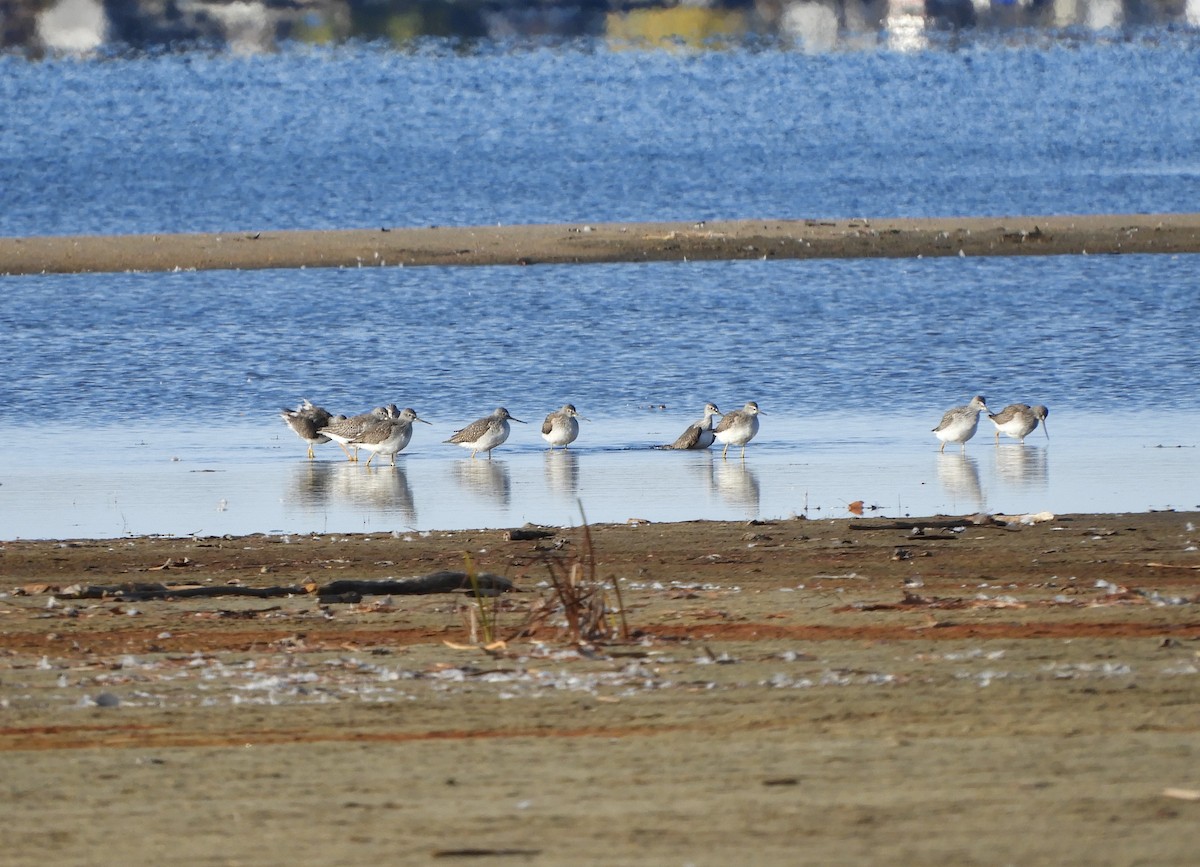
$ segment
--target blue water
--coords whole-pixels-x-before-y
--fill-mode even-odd
[[[1200,199],[1200,33],[1147,30],[1136,38],[1012,46],[985,38],[956,49],[903,53],[880,50],[813,55],[777,50],[701,52],[609,51],[598,45],[464,53],[436,44],[409,54],[368,47],[293,51],[254,58],[195,53],[130,60],[29,62],[0,57],[0,235],[59,234],[754,217],[833,217],[1192,211]]]
[[[254,417],[307,398],[348,414],[393,401],[433,418],[469,420],[503,403],[518,417],[538,417],[570,400],[587,415],[620,415],[640,406],[663,404],[697,413],[709,399],[726,408],[753,398],[775,413],[800,416],[832,411],[879,413],[934,409],[981,393],[994,401],[1162,411],[1200,409],[1195,329],[1200,317],[1196,256],[1110,256],[907,260],[756,261],[507,268],[422,268],[49,276],[9,279],[0,309],[2,402],[27,418],[51,421],[81,405],[97,421],[128,424],[145,418]]]
[[[1081,256],[1044,258],[618,264],[576,267],[372,269],[0,277],[0,538],[210,532],[399,530],[577,521],[580,500],[593,520],[775,517],[840,513],[857,498],[895,514],[989,511],[1113,511],[1200,506],[1197,256]],[[778,50],[699,53],[611,52],[593,47],[457,54],[436,46],[406,55],[361,47],[244,58],[199,54],[102,61],[0,62],[0,235],[708,218],[1194,211],[1200,201],[1200,36],[1186,32],[1133,40],[1015,47],[981,41],[960,50],[802,55]],[[349,466],[327,445],[312,466],[276,413],[305,397],[347,414],[392,401],[431,419],[392,469]],[[930,431],[944,409],[981,392],[995,409],[1016,401],[1050,405],[1052,437],[995,446],[987,419],[965,453],[939,455]],[[752,398],[768,413],[744,463],[648,450],[675,437],[710,399],[729,410]],[[500,403],[526,421],[485,469],[440,440]],[[536,427],[545,413],[570,400],[590,419],[571,457],[544,457]]]

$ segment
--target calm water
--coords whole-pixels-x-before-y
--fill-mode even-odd
[[[697,263],[518,268],[267,271],[3,278],[1,302],[0,538],[174,533],[382,531],[577,522],[580,500],[592,520],[840,516],[858,498],[888,514],[1196,508],[1200,503],[1197,256],[867,261]],[[813,57],[777,51],[677,54],[571,49],[459,56],[434,48],[407,56],[364,48],[251,58],[187,55],[115,62],[0,62],[0,171],[0,233],[131,232],[634,219],[1195,210],[1200,197],[1200,91],[1194,85],[1200,39],[1187,32],[1125,42],[1019,47],[996,44],[904,55],[878,51]],[[395,401],[431,418],[393,470],[349,466],[327,445],[314,465],[276,413],[305,396],[343,413]],[[995,409],[1014,401],[1049,404],[1051,437],[995,447],[987,419],[965,454],[939,456],[930,431],[944,409],[981,392]],[[769,414],[744,463],[648,449],[675,437],[709,399],[732,409],[752,398]],[[525,420],[493,462],[471,462],[441,439],[500,403]],[[569,400],[590,418],[573,455],[544,456],[536,428],[545,413]]]

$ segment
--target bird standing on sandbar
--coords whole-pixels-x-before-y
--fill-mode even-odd
[[[946,411],[938,425],[932,430],[942,444],[938,452],[943,453],[946,443],[959,443],[965,453],[965,442],[973,437],[977,429],[979,413],[988,411],[985,398],[977,395],[967,405],[955,407]]]
[[[1046,437],[1048,440],[1048,428],[1046,424],[1049,411],[1044,405],[1031,406],[1024,404],[1010,404],[999,412],[988,416],[996,427],[995,436],[998,445],[1001,432],[1023,444],[1025,437],[1034,431],[1041,422]]]
[[[352,441],[362,434],[368,425],[398,417],[399,411],[395,404],[389,404],[355,416],[332,421],[320,430],[321,434],[338,443],[346,454],[347,459],[353,462],[358,460],[358,446]],[[350,448],[355,449],[352,455]]]
[[[312,404],[309,400],[304,399],[296,410],[282,409],[280,415],[292,431],[308,444],[307,455],[309,459],[315,459],[313,445],[326,443],[330,441],[329,437],[319,431],[329,423],[332,417],[328,411]]]
[[[759,429],[759,422],[758,415],[763,414],[755,401],[749,401],[741,410],[737,410],[726,413],[714,431],[715,440],[724,444],[722,458],[725,459],[729,445],[741,446],[742,451],[741,456],[744,461],[745,446],[757,433]]]
[[[405,408],[392,417],[372,421],[367,423],[360,434],[351,440],[352,445],[372,452],[366,463],[368,467],[376,454],[386,455],[390,457],[390,465],[395,467],[395,455],[408,445],[411,440],[413,431],[412,422],[417,421],[430,424],[427,420],[419,418],[413,409]]]
[[[453,436],[445,441],[471,450],[472,460],[480,450],[487,453],[490,460],[491,450],[506,441],[511,431],[509,421],[526,423],[511,416],[506,408],[500,406],[491,415],[480,418],[461,430],[455,432]]]
[[[578,414],[573,404],[565,404],[561,409],[547,415],[541,429],[541,435],[550,445],[551,450],[560,445],[565,449],[569,444],[577,439],[580,430],[579,419],[588,420]]]
[[[701,450],[709,448],[715,440],[713,428],[713,417],[721,415],[721,411],[715,404],[710,402],[705,407],[703,419],[692,424],[672,443],[662,448],[677,450]]]

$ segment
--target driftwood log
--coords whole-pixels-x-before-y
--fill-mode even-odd
[[[235,585],[204,586],[186,585],[175,586],[159,583],[133,582],[115,585],[82,585],[56,590],[56,595],[69,599],[112,599],[128,601],[231,597],[274,598],[314,594],[323,602],[357,602],[365,596],[378,595],[419,595],[458,592],[478,593],[482,596],[492,596],[515,591],[515,587],[509,579],[490,573],[477,573],[473,582],[468,572],[445,570],[426,575],[403,579],[371,580],[338,580],[325,585],[293,585],[258,588]]]
[[[846,528],[850,531],[919,530],[951,530],[968,526],[975,527],[1001,527],[1005,526],[1004,522],[997,521],[990,516],[968,516],[963,518],[951,519],[940,519],[908,521],[904,520],[887,521],[882,523],[859,521],[850,523]]]
[[[445,570],[405,579],[374,581],[337,580],[314,591],[322,601],[354,602],[366,595],[420,595],[461,591],[482,596],[493,596],[515,591],[515,587],[509,579],[490,573],[479,573],[474,576],[474,582],[468,573],[462,571]]]
[[[553,537],[557,534],[552,531],[533,528],[519,528],[505,531],[503,538],[507,541],[515,541],[536,540]]]

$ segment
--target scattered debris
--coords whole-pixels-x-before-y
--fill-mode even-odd
[[[1011,524],[1030,525],[1054,521],[1057,517],[1054,513],[1047,511],[1043,511],[1038,513],[1032,513],[1020,515],[998,515],[994,516],[995,520]]]

